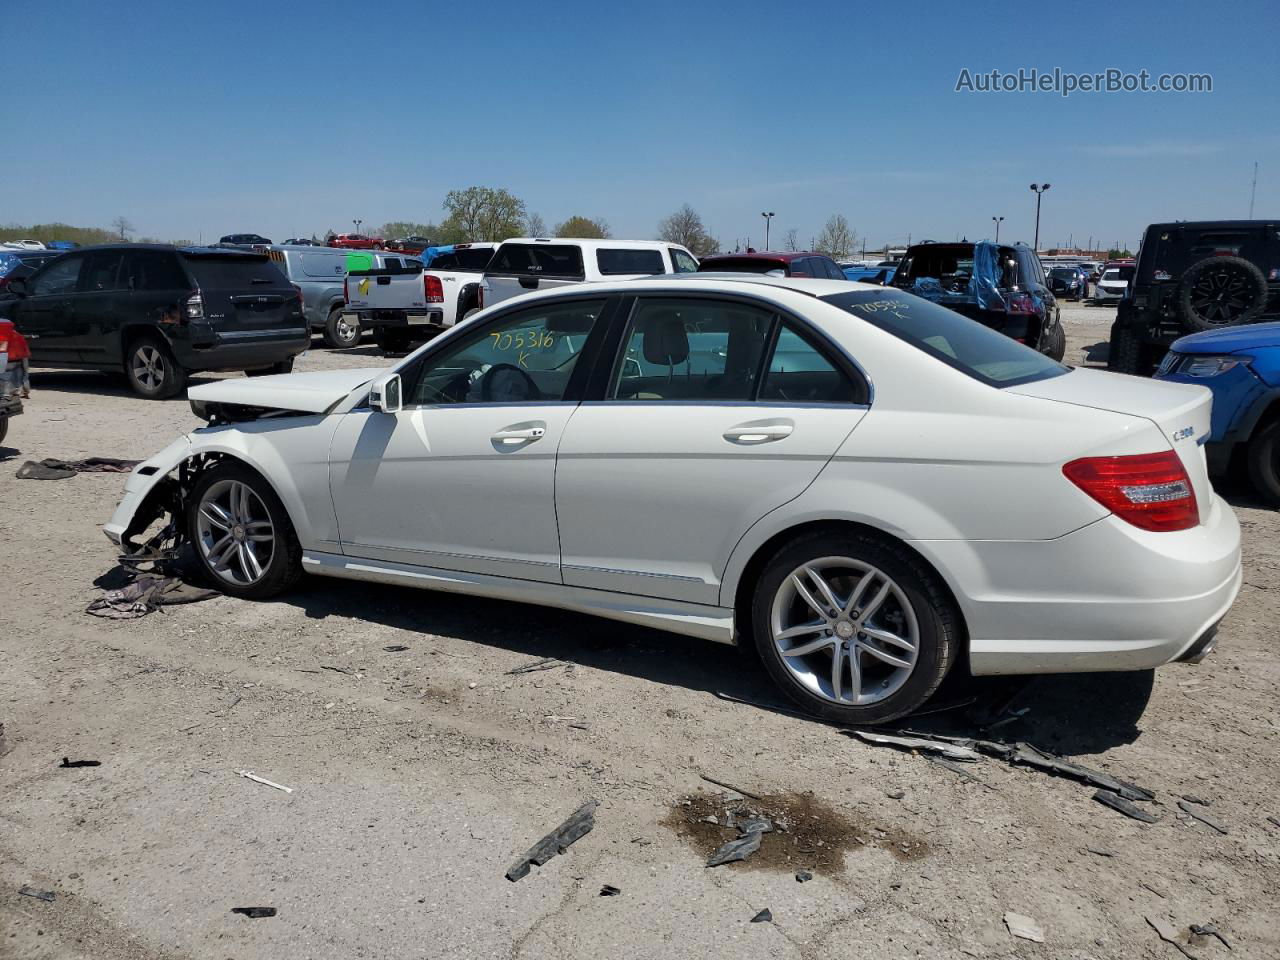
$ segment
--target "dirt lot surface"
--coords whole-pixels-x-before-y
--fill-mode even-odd
[[[280,602],[250,603],[221,598],[119,623],[83,613],[116,563],[100,528],[117,502],[123,477],[88,474],[57,482],[14,479],[25,458],[146,457],[197,423],[184,400],[149,404],[90,373],[36,372],[33,397],[0,452],[0,722],[0,958],[135,958],[383,958],[440,957],[1166,958],[1183,956],[1146,919],[1167,924],[1195,957],[1280,957],[1280,819],[1280,742],[1276,637],[1280,520],[1239,489],[1225,488],[1245,527],[1246,584],[1208,661],[1140,674],[1041,678],[1020,689],[1013,706],[1031,711],[992,734],[1025,740],[1153,789],[1159,823],[1139,823],[1092,801],[1092,787],[991,760],[964,767],[976,781],[924,758],[873,746],[783,711],[763,676],[733,649],[553,611],[386,587],[310,579]],[[599,799],[595,830],[515,884],[503,873],[529,846],[590,798]],[[769,812],[788,829],[764,835],[758,860],[706,869],[706,852],[736,834],[722,825],[729,813]],[[1102,362],[1111,309],[1068,307],[1071,362]],[[298,369],[384,362],[371,346],[343,356],[316,346]],[[943,688],[935,706],[977,695],[988,708],[1012,688],[957,682]],[[974,732],[965,708],[914,719],[914,727]],[[1176,802],[1185,793],[1213,802],[1200,810],[1226,826],[1225,835],[1183,814]],[[1029,916],[1043,929],[1043,944],[1011,936],[1005,913]],[[1213,922],[1235,947],[1187,934],[1189,925]],[[293,788],[288,794],[237,775],[242,769]],[[277,916],[252,920],[231,910],[275,906]],[[555,658],[553,669],[507,673],[540,658]],[[61,758],[100,760],[101,766],[60,769]],[[22,885],[57,894],[52,902],[17,894]],[[703,774],[757,797],[743,797],[701,779]],[[749,922],[766,907],[773,922]]]

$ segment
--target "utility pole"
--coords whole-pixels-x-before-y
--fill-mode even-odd
[[[766,221],[766,235],[765,250],[769,250],[769,242],[771,219],[775,216],[775,212],[762,212],[761,215]]]
[[[1000,223],[1006,218],[1002,216],[992,216],[992,219],[995,224],[995,242],[998,243],[999,239]]]
[[[1253,177],[1251,189],[1251,194],[1249,210],[1249,219],[1253,219],[1254,215],[1254,205],[1256,193],[1256,189],[1258,164],[1255,160]]]
[[[1032,249],[1038,251],[1039,248],[1038,239],[1040,220],[1041,200],[1042,193],[1050,188],[1052,184],[1046,183],[1039,185],[1032,183],[1029,188],[1036,193],[1037,197],[1035,228],[1035,237]]]

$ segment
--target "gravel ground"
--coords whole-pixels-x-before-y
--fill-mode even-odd
[[[870,746],[782,710],[763,676],[732,649],[539,608],[336,581],[309,581],[276,603],[211,600],[126,622],[99,621],[82,613],[114,570],[114,551],[98,529],[118,500],[122,477],[89,474],[58,482],[16,481],[12,470],[26,458],[146,457],[195,422],[184,400],[147,404],[93,374],[37,371],[27,414],[12,424],[0,479],[0,537],[6,562],[0,594],[0,784],[0,958],[123,958],[489,957],[1179,958],[1146,918],[1168,925],[1196,957],[1272,958],[1280,954],[1275,912],[1280,845],[1276,695],[1277,515],[1228,485],[1245,530],[1246,583],[1210,660],[1149,673],[1040,678],[1023,687],[956,681],[938,695],[940,706],[976,695],[985,707],[1012,693],[1030,712],[999,730],[1153,789],[1159,823],[1138,823],[1093,802],[1091,787],[989,760],[967,768],[976,781],[919,757]],[[595,831],[514,885],[503,873],[526,848],[591,797],[600,800]],[[722,814],[732,807],[784,819],[788,832],[768,834],[754,861],[706,869],[705,852],[732,836]],[[1067,307],[1071,362],[1103,362],[1110,308]],[[317,347],[298,369],[383,362],[372,346],[340,355]],[[1186,793],[1203,798],[1226,835],[1184,815],[1175,802]],[[1006,912],[1035,918],[1043,945],[1010,935]],[[958,708],[914,721],[938,729],[973,730]],[[1189,924],[1214,922],[1235,948],[1188,935]],[[237,775],[241,769],[294,788],[287,794]],[[249,920],[231,909],[275,906],[275,917]],[[549,656],[555,668],[512,675],[508,671]],[[56,893],[53,903],[17,894],[23,885]],[[102,761],[98,767],[58,768],[62,757]],[[756,796],[744,799],[702,779],[706,775]],[[767,907],[773,922],[748,922]]]

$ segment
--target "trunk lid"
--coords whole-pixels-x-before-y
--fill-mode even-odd
[[[297,328],[304,325],[298,293],[277,266],[267,256],[240,252],[223,251],[218,253],[184,254],[184,261],[201,295],[205,319],[219,335],[229,335]]]
[[[1075,369],[1066,375],[1004,389],[1013,393],[1144,418],[1155,424],[1168,444],[1178,455],[1192,483],[1201,522],[1208,516],[1212,495],[1203,444],[1210,431],[1212,394],[1206,387],[1165,381],[1158,381],[1097,370]]]

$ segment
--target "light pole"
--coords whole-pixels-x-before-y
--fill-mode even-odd
[[[766,240],[764,249],[769,251],[769,240],[771,219],[775,216],[774,212],[762,212],[761,216],[766,219]]]
[[[998,243],[999,239],[1000,223],[1006,218],[1002,216],[994,216],[991,218],[995,224],[995,242]]]
[[[364,222],[360,219],[353,219],[353,223],[355,226],[355,231],[358,235],[360,231],[360,225]]]
[[[1035,223],[1035,238],[1033,244],[1033,250],[1038,251],[1038,235],[1040,220],[1041,194],[1051,188],[1051,184],[1047,183],[1038,186],[1033,182],[1029,188],[1037,194],[1036,222]]]

